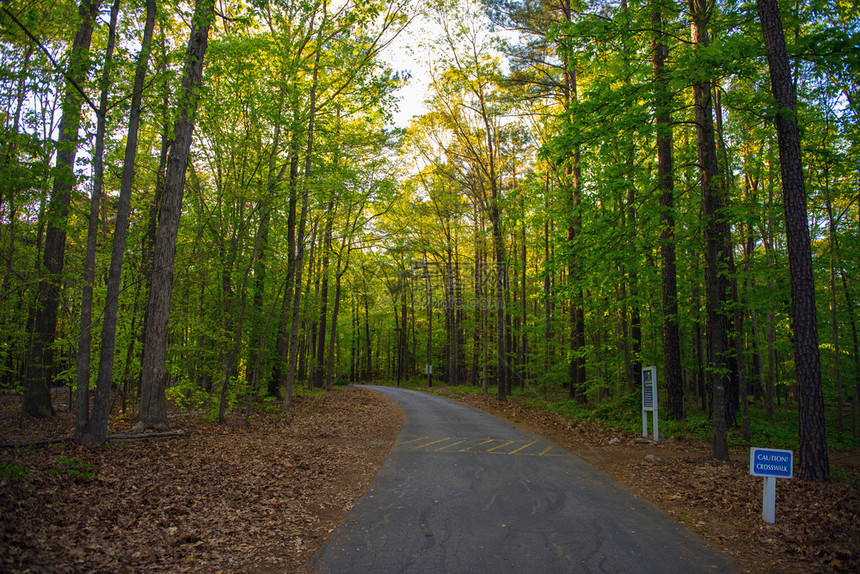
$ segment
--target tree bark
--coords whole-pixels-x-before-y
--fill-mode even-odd
[[[672,122],[670,110],[671,100],[669,93],[665,62],[668,52],[662,20],[661,8],[656,3],[651,18],[656,37],[652,40],[652,63],[657,90],[655,101],[656,140],[658,159],[658,185],[661,191],[660,201],[661,213],[661,232],[660,243],[662,263],[662,272],[663,339],[665,358],[665,375],[669,413],[674,420],[680,421],[685,418],[684,390],[681,370],[680,349],[680,338],[678,322],[678,298],[675,245],[674,180]]]
[[[334,217],[336,193],[333,189],[326,208],[326,223],[319,247],[321,253],[319,319],[319,333],[317,342],[316,357],[309,386],[319,388],[325,385],[324,379],[326,366],[326,346],[329,291],[329,274],[332,232]]]
[[[209,28],[214,15],[214,0],[196,0],[194,16],[185,59],[185,70],[178,96],[179,116],[174,125],[174,141],[169,153],[164,191],[160,210],[153,257],[152,286],[149,295],[148,310],[141,378],[141,402],[136,428],[141,429],[163,427],[167,425],[165,392],[168,374],[166,369],[167,339],[176,245],[188,162],[202,77],[203,63],[208,44]]]
[[[111,66],[116,37],[116,24],[121,0],[115,0],[111,8],[109,34],[101,82],[95,149],[93,155],[93,168],[94,174],[89,216],[86,251],[84,266],[83,289],[81,308],[80,330],[76,360],[77,372],[77,398],[74,436],[77,442],[101,443],[105,441],[89,432],[95,421],[90,418],[89,399],[90,367],[91,360],[93,289],[99,220],[99,213],[104,181],[104,146]],[[102,414],[100,409],[94,409],[93,418]],[[106,437],[107,418],[106,413],[104,419]]]
[[[113,381],[114,355],[116,339],[116,327],[122,270],[131,205],[131,198],[137,150],[141,107],[146,72],[151,52],[152,39],[157,9],[155,0],[146,0],[146,19],[140,54],[136,66],[133,89],[119,199],[117,210],[101,337],[101,345],[98,374],[92,416],[82,438],[86,443],[101,444],[106,440],[110,405],[110,392]]]
[[[43,254],[44,276],[39,283],[37,308],[34,319],[35,335],[27,369],[27,386],[22,407],[24,414],[36,417],[48,417],[54,414],[50,394],[50,387],[54,365],[52,345],[56,337],[57,319],[65,251],[66,235],[65,227],[73,188],[75,183],[74,168],[77,149],[83,95],[77,91],[76,85],[81,85],[88,72],[89,53],[94,25],[101,0],[82,0],[78,10],[80,21],[71,49],[66,76],[68,80],[62,104],[63,113],[58,126],[56,173],[47,212],[48,221]]]
[[[728,223],[724,212],[725,202],[723,186],[719,185],[717,170],[715,135],[712,106],[710,81],[694,83],[695,116],[697,128],[698,158],[701,179],[703,214],[705,221],[706,262],[705,275],[706,299],[706,333],[708,377],[711,384],[711,414],[713,433],[713,456],[719,460],[729,461],[727,436],[726,396],[729,383],[728,305],[730,296],[730,287],[727,275],[731,267],[729,259],[730,252]],[[692,39],[697,48],[707,48],[710,42],[707,28],[710,15],[710,6],[706,0],[689,0],[692,23]]]
[[[794,351],[798,386],[800,461],[798,475],[802,480],[826,481],[830,479],[818,345],[817,318],[811,248],[807,217],[805,186],[803,176],[800,137],[796,113],[796,96],[777,0],[757,0],[758,10],[771,79],[772,91],[777,103],[776,123],[783,191],[795,345]]]
[[[570,306],[570,347],[572,356],[569,367],[570,377],[570,397],[583,403],[587,401],[584,387],[586,378],[586,365],[583,350],[585,343],[585,328],[584,299],[581,287],[576,287]],[[572,153],[571,164],[566,171],[565,187],[569,187],[568,202],[568,228],[567,238],[570,245],[575,248],[574,244],[581,232],[582,222],[579,212],[581,204],[581,182],[580,151],[578,147]],[[566,107],[577,99],[577,81],[575,63],[567,58],[564,62],[565,69],[563,90]],[[568,281],[575,282],[579,280],[580,268],[577,262],[577,254],[571,253],[568,268]],[[572,23],[573,15],[570,0],[562,0],[561,6],[565,20]]]
[[[837,428],[840,435],[844,432],[843,407],[845,398],[842,381],[841,354],[839,335],[839,327],[837,317],[837,307],[838,299],[835,281],[835,271],[838,247],[838,241],[836,227],[834,219],[829,186],[829,169],[825,164],[825,199],[828,222],[829,279],[830,301],[830,314],[834,353],[834,381],[837,393]]]
[[[301,281],[304,262],[304,237],[307,218],[310,191],[308,182],[312,172],[312,157],[314,149],[314,132],[317,109],[317,92],[320,57],[319,48],[315,55],[309,99],[308,121],[305,164],[304,169],[304,187],[302,195],[302,204],[299,221],[295,262],[295,273],[292,314],[290,330],[289,349],[289,357],[287,367],[285,387],[284,409],[292,409],[292,395],[296,377],[298,341],[301,305]]]
[[[279,321],[276,353],[273,367],[268,386],[268,396],[281,398],[281,388],[285,381],[289,350],[289,333],[288,329],[291,324],[290,306],[292,302],[292,295],[295,282],[295,265],[296,243],[295,232],[299,177],[299,150],[298,131],[294,126],[291,134],[289,170],[289,189],[290,195],[287,219],[287,275],[284,282],[284,292]],[[295,123],[298,112],[294,105],[293,114],[293,120]]]

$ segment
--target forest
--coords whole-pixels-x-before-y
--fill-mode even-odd
[[[748,438],[751,404],[773,419],[775,410],[791,403],[798,410],[799,478],[828,481],[826,425],[857,440],[860,399],[860,193],[860,8],[849,0],[530,1],[294,0],[130,0],[8,0],[0,4],[0,155],[0,390],[23,393],[23,416],[52,417],[51,388],[73,389],[78,442],[104,443],[112,408],[131,414],[140,430],[166,427],[168,401],[209,410],[215,419],[264,399],[289,408],[298,389],[377,381],[476,386],[502,400],[517,391],[564,395],[578,403],[605,403],[638,394],[642,367],[656,364],[664,418],[682,421],[690,408],[708,411],[715,459],[728,460],[727,431],[738,426]],[[403,125],[394,123],[400,89],[419,78],[426,84],[422,112]],[[416,69],[397,68],[405,45],[422,61]]]

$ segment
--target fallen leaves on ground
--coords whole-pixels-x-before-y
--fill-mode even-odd
[[[0,450],[0,464],[27,474],[0,481],[0,572],[100,572],[300,572],[371,481],[399,431],[403,417],[394,403],[378,394],[352,387],[314,398],[297,397],[293,412],[261,412],[248,419],[236,415],[224,426],[207,423],[199,416],[178,416],[172,424],[193,431],[186,437],[107,442],[104,447],[85,447],[66,442],[44,446]],[[10,396],[4,396],[0,416],[1,442],[24,442],[71,434],[71,413],[61,410],[54,422],[25,420],[21,431]],[[127,429],[120,424],[112,430],[124,433]]]
[[[173,417],[171,426],[193,431],[185,437],[110,442],[102,448],[81,447],[69,442],[21,449],[0,449],[0,463],[11,477],[0,482],[0,572],[78,573],[105,572],[273,573],[301,572],[372,480],[400,428],[402,416],[393,402],[368,390],[350,387],[316,398],[298,398],[293,413],[259,412],[247,420],[237,415],[224,426],[207,423],[197,414]],[[748,450],[735,448],[728,464],[711,459],[709,444],[668,438],[656,444],[586,421],[574,422],[514,400],[501,403],[486,394],[452,398],[501,416],[554,441],[597,466],[737,559],[743,571],[758,573],[860,572],[860,498],[857,487],[844,483],[817,484],[794,480],[778,480],[776,524],[761,521],[762,479],[748,476]],[[17,412],[19,397],[0,396],[0,442],[25,442],[71,435],[72,414],[57,396],[59,416],[49,421],[25,419],[20,430]],[[860,471],[855,455],[845,464],[853,473]],[[114,432],[128,432],[128,423],[116,422]],[[8,469],[30,469],[23,477]]]

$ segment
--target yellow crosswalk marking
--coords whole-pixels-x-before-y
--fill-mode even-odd
[[[508,453],[506,454],[515,454],[523,450],[536,443],[538,441],[533,441],[529,443],[528,443],[523,446]]]
[[[449,440],[450,440],[450,437],[445,437],[447,438],[444,438],[427,443],[417,446],[412,448],[412,450],[416,450],[442,442]]]
[[[430,438],[431,437],[425,436],[407,441],[401,442],[402,443],[398,443],[394,446],[401,446],[415,442],[423,440]]]
[[[511,440],[502,444],[492,448],[486,451],[484,451],[488,453],[504,447],[511,444],[516,441]]]
[[[466,452],[475,447],[485,444],[493,442],[498,439],[487,439],[489,440],[484,440],[484,441],[461,450],[457,451],[458,452]]]
[[[438,453],[438,451],[442,451],[457,445],[467,442],[468,439],[464,439],[438,449],[436,449]]]
[[[560,452],[552,452],[554,445],[547,445],[541,452],[536,452],[542,445],[533,450],[528,450],[540,441],[523,442],[525,441],[498,439],[491,439],[448,437],[439,438],[428,436],[423,436],[394,444],[395,447],[407,446],[410,450],[415,451],[459,453],[480,454],[494,454],[526,456],[561,456]],[[512,446],[512,450],[508,452],[503,451],[507,447]],[[455,447],[466,444],[464,448],[456,449]],[[498,443],[488,447],[492,443]],[[436,445],[436,448],[428,448]]]

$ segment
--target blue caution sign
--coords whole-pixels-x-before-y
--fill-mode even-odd
[[[754,476],[758,476],[780,478],[793,478],[793,451],[789,450],[775,449],[769,449],[753,447],[750,451],[750,474]]]

